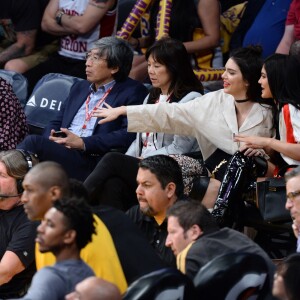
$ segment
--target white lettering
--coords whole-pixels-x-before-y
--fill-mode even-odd
[[[40,107],[47,107],[48,105],[48,99],[44,98],[42,98],[40,105]]]
[[[55,110],[55,105],[57,101],[58,100],[52,100],[50,104],[50,105],[49,109],[54,110]]]

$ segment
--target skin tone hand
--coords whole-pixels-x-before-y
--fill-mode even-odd
[[[248,149],[249,148],[259,149],[268,147],[273,138],[262,137],[256,136],[251,136],[235,135],[234,140],[234,141],[239,142],[244,142]]]
[[[62,145],[63,145],[68,148],[73,149],[85,150],[84,149],[84,143],[82,139],[83,138],[81,138],[70,131],[66,128],[60,128],[60,130],[66,134],[66,137],[65,138],[61,137],[54,137],[53,135],[55,131],[55,130],[52,129],[49,137],[50,140]]]
[[[244,152],[244,155],[249,156],[260,156],[264,154],[265,153],[263,149],[259,148],[253,148],[248,146],[250,145],[244,144],[246,145],[241,146],[239,150],[242,152]]]
[[[119,116],[128,114],[127,113],[127,109],[126,106],[122,106],[114,108],[109,105],[110,104],[104,103],[102,108],[95,110],[92,114],[93,117],[99,117],[103,118],[97,123],[99,124],[103,124],[114,120],[118,118]],[[103,107],[105,106],[106,108]]]

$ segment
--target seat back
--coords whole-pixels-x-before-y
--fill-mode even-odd
[[[0,77],[1,77],[8,82],[12,86],[13,90],[20,102],[23,108],[24,108],[26,103],[27,97],[27,90],[28,84],[27,80],[22,74],[12,71],[0,70]]]
[[[186,276],[176,269],[169,268],[165,268],[160,270],[152,272],[139,278],[129,286],[122,300],[166,300],[164,299],[173,300],[187,300],[196,299],[195,289],[191,280]]]
[[[200,297],[205,295],[205,299],[224,300],[228,300],[265,299],[264,297],[269,293],[270,280],[268,274],[268,268],[267,264],[263,258],[255,254],[245,253],[231,253],[219,256],[214,259],[201,268],[194,278],[194,285],[199,296]]]
[[[25,114],[26,114],[30,132],[32,134],[41,134],[44,128],[49,122],[55,118],[57,114],[60,110],[63,103],[67,97],[71,88],[73,84],[82,79],[79,78],[57,73],[49,73],[41,78],[35,86],[33,91],[29,99],[26,104],[25,109]]]

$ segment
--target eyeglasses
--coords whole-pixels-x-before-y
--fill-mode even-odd
[[[96,54],[90,53],[92,52],[87,52],[86,55],[85,59],[87,60],[91,60],[94,64],[94,62],[107,61],[107,59],[105,58],[103,58]]]
[[[296,190],[298,191],[290,192],[286,195],[288,201],[293,202],[294,202],[296,197],[300,195],[300,190]]]

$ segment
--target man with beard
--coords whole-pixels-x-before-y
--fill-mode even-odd
[[[167,235],[167,226],[166,213],[168,208],[174,204],[183,193],[183,183],[181,170],[177,162],[171,157],[163,155],[156,155],[143,159],[139,164],[139,168],[137,176],[137,180],[138,186],[136,192],[139,205],[134,206],[127,211],[127,215],[136,223],[145,234],[148,240],[162,260],[170,266],[176,266],[175,262],[175,258],[170,248],[165,247],[165,243]]]

